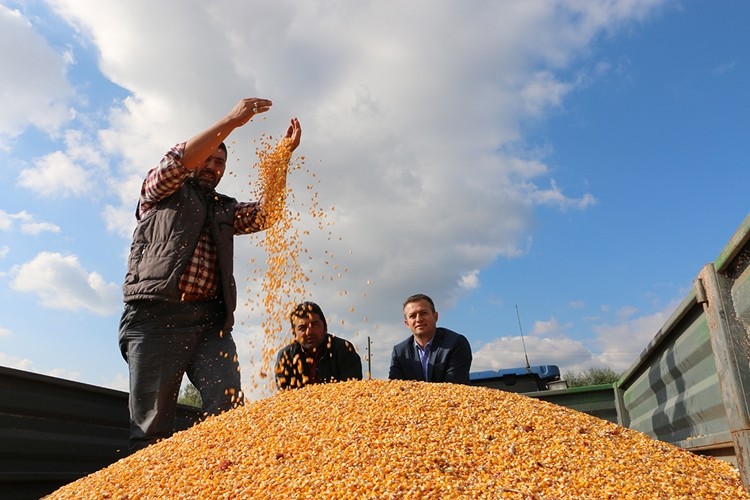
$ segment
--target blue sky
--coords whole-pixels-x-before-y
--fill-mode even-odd
[[[386,378],[390,347],[409,334],[400,319],[404,297],[421,291],[436,299],[441,325],[464,333],[473,345],[475,371],[523,366],[517,307],[531,364],[557,364],[564,373],[601,365],[624,371],[632,363],[687,293],[701,266],[715,259],[748,212],[750,121],[750,3],[739,1],[471,2],[375,2],[191,2],[31,1],[0,2],[2,85],[0,135],[0,364],[119,389],[127,388],[127,370],[116,343],[125,260],[134,223],[133,212],[141,178],[174,143],[185,140],[223,115],[243,96],[272,98],[272,111],[231,135],[233,172],[222,181],[221,191],[248,200],[254,180],[254,141],[264,134],[278,134],[292,115],[302,121],[305,170],[292,171],[290,181],[298,208],[314,190],[331,226],[323,231],[303,217],[312,278],[302,297],[322,304],[332,332],[353,341],[363,356],[370,336],[374,378]],[[255,297],[264,257],[256,236],[237,241],[236,272],[242,295],[235,334],[248,393],[258,396],[269,393],[259,376],[264,314]]]

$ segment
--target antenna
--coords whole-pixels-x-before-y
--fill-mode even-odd
[[[517,303],[515,306],[516,310],[519,327],[520,333],[521,333],[521,337],[526,364],[526,369],[529,370],[530,368],[530,364],[528,358],[527,352],[526,351],[524,338],[522,329],[521,324],[520,315],[519,313]]]

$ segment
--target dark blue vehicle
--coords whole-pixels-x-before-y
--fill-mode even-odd
[[[511,392],[523,393],[550,390],[550,383],[560,381],[560,371],[557,365],[538,365],[526,367],[479,371],[470,373],[470,381],[471,385],[475,385],[499,389]]]

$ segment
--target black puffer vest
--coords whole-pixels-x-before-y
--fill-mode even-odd
[[[125,302],[143,299],[174,302],[180,302],[179,280],[197,244],[204,224],[209,224],[217,249],[220,287],[226,309],[225,332],[229,332],[233,326],[237,295],[233,271],[233,239],[234,233],[233,220],[237,199],[216,193],[205,194],[192,179],[187,179],[177,191],[162,201],[139,221],[134,233],[123,290]]]

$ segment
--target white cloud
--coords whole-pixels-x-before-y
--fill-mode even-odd
[[[534,336],[524,337],[515,336],[498,338],[474,349],[472,371],[494,370],[512,368],[525,367],[527,358],[530,365],[557,365],[561,371],[576,370],[589,365],[596,357],[582,342],[563,336],[550,337]]]
[[[630,306],[624,306],[616,311],[617,317],[621,320],[625,320],[633,316],[638,312],[637,308]]]
[[[101,315],[113,314],[120,305],[121,297],[119,285],[105,282],[100,274],[86,271],[75,256],[64,256],[58,253],[42,252],[29,262],[12,268],[11,273],[12,278],[11,285],[16,291],[33,293],[44,307],[75,311],[83,309]]]
[[[488,342],[475,351],[472,371],[493,370],[504,368],[515,368],[525,366],[526,354],[531,365],[557,365],[562,372],[580,372],[589,368],[604,366],[618,372],[624,371],[631,366],[671,315],[678,303],[674,301],[656,313],[635,317],[635,308],[623,308],[615,314],[613,323],[599,325],[593,328],[597,336],[596,341],[587,343],[573,339],[568,331],[572,325],[562,324],[555,318],[535,322],[530,335],[524,336],[501,337]],[[623,315],[618,312],[628,313]]]
[[[47,132],[53,132],[72,117],[71,112],[68,108],[68,102],[73,96],[72,89],[66,78],[67,57],[64,51],[60,52],[52,48],[33,28],[29,20],[17,10],[10,9],[8,6],[0,4],[0,71],[3,75],[3,91],[0,95],[0,108],[4,109],[0,117],[0,149],[6,149],[8,140],[18,135],[28,126],[35,126]]]
[[[0,210],[0,230],[5,231],[10,230],[13,226],[14,221],[12,215],[4,211]]]
[[[33,191],[40,196],[64,196],[68,194],[80,195],[88,191],[91,187],[86,170],[77,164],[66,154],[60,151],[56,151],[36,160],[33,168],[23,169],[19,175],[18,184]]]
[[[460,287],[463,289],[473,289],[478,288],[480,284],[479,276],[480,270],[475,269],[462,275],[459,280]]]
[[[85,137],[82,131],[78,130],[67,130],[65,133],[65,143],[67,155],[72,159],[86,165],[95,166],[102,166],[106,165],[106,161],[101,152],[97,149],[95,145],[90,142],[89,138]]]
[[[118,373],[113,377],[111,379],[101,380],[98,381],[98,385],[120,391],[129,392],[129,379],[127,374]]]
[[[2,245],[4,246],[0,247],[0,258],[3,258],[8,255],[10,251],[10,247],[6,245]]]
[[[47,222],[30,222],[22,225],[21,230],[23,233],[35,235],[46,232],[60,233],[60,228],[55,224]]]
[[[562,336],[570,328],[571,324],[560,324],[556,317],[552,317],[547,320],[539,320],[535,321],[530,332],[530,335],[543,336]]]
[[[62,379],[69,380],[81,381],[81,375],[80,371],[61,368],[55,368],[43,373],[46,375]]]
[[[634,316],[634,312],[628,308],[626,315],[622,316],[622,321],[611,324],[603,324],[596,326],[594,330],[598,337],[597,342],[602,350],[599,357],[602,366],[607,366],[616,371],[622,371],[628,368],[637,358],[639,354],[643,351],[676,308],[678,303],[672,302],[661,310],[655,313],[643,316]]]
[[[0,337],[8,337],[12,335],[12,331],[9,329],[8,328],[0,327]]]
[[[111,204],[106,205],[102,213],[102,217],[105,223],[107,231],[128,239],[132,236],[136,223],[135,212],[138,201],[138,197],[143,179],[141,176],[131,175],[126,178],[120,179],[115,183],[110,186],[120,204],[116,206]],[[228,173],[227,176],[232,175]]]
[[[115,207],[111,205],[106,205],[102,214],[107,230],[124,238],[128,238],[132,236],[136,224],[135,213],[135,208],[128,210],[124,207]]]
[[[31,359],[25,358],[20,358],[16,357],[0,352],[0,366],[3,366],[19,370],[30,371],[32,370],[33,363]]]
[[[587,193],[579,198],[570,198],[564,195],[562,191],[554,180],[551,180],[550,189],[540,189],[536,186],[532,185],[528,185],[529,191],[528,195],[529,199],[540,205],[552,205],[564,210],[569,208],[586,209],[596,204],[598,200],[592,195]]]
[[[59,233],[61,229],[56,224],[45,221],[37,221],[34,216],[25,211],[23,211],[13,214],[0,210],[0,231],[12,231],[18,223],[20,226],[20,231],[25,234],[37,235],[44,232]]]
[[[27,358],[20,358],[8,355],[0,351],[0,366],[2,366],[26,372],[32,372],[67,380],[81,380],[81,373],[77,371],[59,368],[44,371],[37,369],[32,360]]]
[[[571,84],[559,81],[552,72],[545,71],[534,73],[524,87],[520,92],[520,96],[524,103],[524,107],[530,116],[540,116],[551,107],[556,107],[560,105],[564,97],[572,88]]]
[[[33,166],[20,171],[18,181],[19,185],[33,191],[37,194],[44,197],[55,197],[80,196],[88,193],[96,186],[99,181],[107,178],[108,170],[107,162],[99,150],[84,135],[81,130],[67,130],[64,134],[65,150],[52,152],[34,160]]]
[[[493,370],[504,368],[515,368],[525,366],[525,354],[532,365],[557,365],[562,372],[580,372],[589,368],[603,366],[621,372],[629,368],[637,359],[642,350],[647,346],[672,313],[678,303],[672,303],[660,311],[644,316],[635,316],[635,308],[623,308],[614,315],[615,321],[609,324],[598,325],[594,329],[598,336],[594,343],[586,343],[573,339],[568,332],[572,325],[562,324],[555,318],[535,322],[531,334],[522,338],[518,336],[497,338],[483,345],[475,352],[472,371]],[[526,351],[524,355],[524,343]]]

